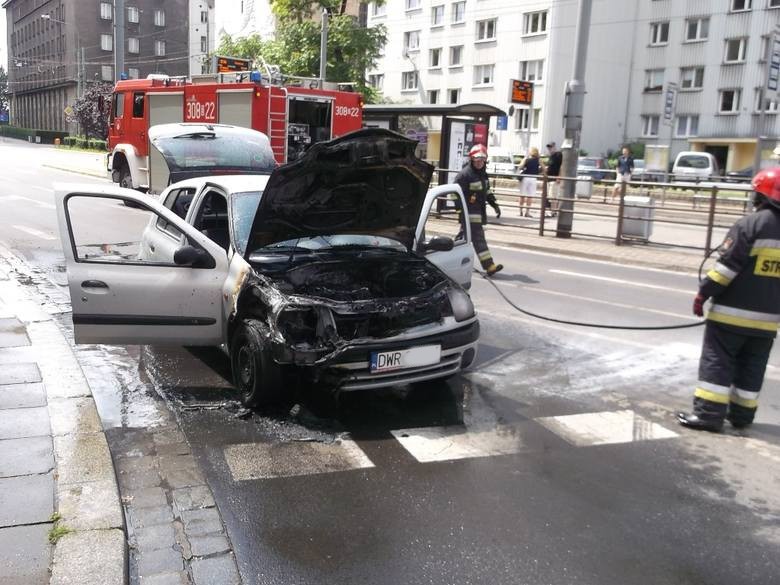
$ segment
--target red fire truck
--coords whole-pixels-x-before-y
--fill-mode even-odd
[[[308,85],[265,85],[258,74],[252,76],[256,81],[245,81],[248,74],[203,77],[194,81],[157,75],[141,80],[122,80],[117,82],[112,99],[108,144],[109,149],[107,169],[112,180],[126,187],[148,190],[150,185],[148,129],[156,124],[183,122],[226,124],[254,129],[268,135],[276,162],[283,163],[295,159],[309,144],[330,139],[362,127],[362,99],[359,93],[319,88],[316,80],[308,80]]]

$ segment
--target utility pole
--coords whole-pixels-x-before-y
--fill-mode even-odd
[[[114,47],[115,69],[115,81],[120,79],[124,70],[125,27],[125,5],[124,0],[114,0]]]
[[[319,74],[320,82],[320,87],[323,88],[326,78],[327,56],[328,23],[329,14],[327,9],[323,7],[322,14],[321,43],[320,54],[320,70]]]
[[[754,174],[760,170],[762,157],[762,150],[766,121],[766,107],[767,91],[777,94],[780,90],[780,25],[777,25],[770,39],[770,49],[767,61],[767,66],[766,77],[762,80],[762,84],[759,93],[759,112],[757,132],[756,147],[754,158],[753,171]]]
[[[574,48],[574,77],[567,83],[564,110],[564,141],[562,145],[562,164],[561,175],[565,178],[574,178],[574,180],[563,180],[563,198],[561,202],[556,234],[557,237],[566,238],[571,237],[576,179],[576,172],[584,107],[585,87],[584,81],[592,4],[592,0],[579,0],[578,11],[578,17]]]

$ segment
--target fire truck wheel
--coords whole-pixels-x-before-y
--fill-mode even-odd
[[[132,179],[129,167],[127,165],[123,165],[119,171],[119,179],[118,183],[120,187],[132,189]]]

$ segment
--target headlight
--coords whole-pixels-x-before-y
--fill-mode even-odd
[[[294,345],[305,344],[315,345],[317,341],[318,317],[317,311],[311,307],[287,307],[277,316],[277,326],[287,343]]]
[[[453,288],[448,289],[448,295],[453,314],[453,315],[458,322],[472,318],[475,314],[474,306],[468,294],[461,289]]]

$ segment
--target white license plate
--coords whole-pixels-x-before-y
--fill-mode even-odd
[[[441,358],[441,345],[430,345],[411,348],[402,350],[379,352],[372,352],[370,362],[370,371],[373,373],[385,372],[398,369],[420,367],[435,364],[439,362]]]

